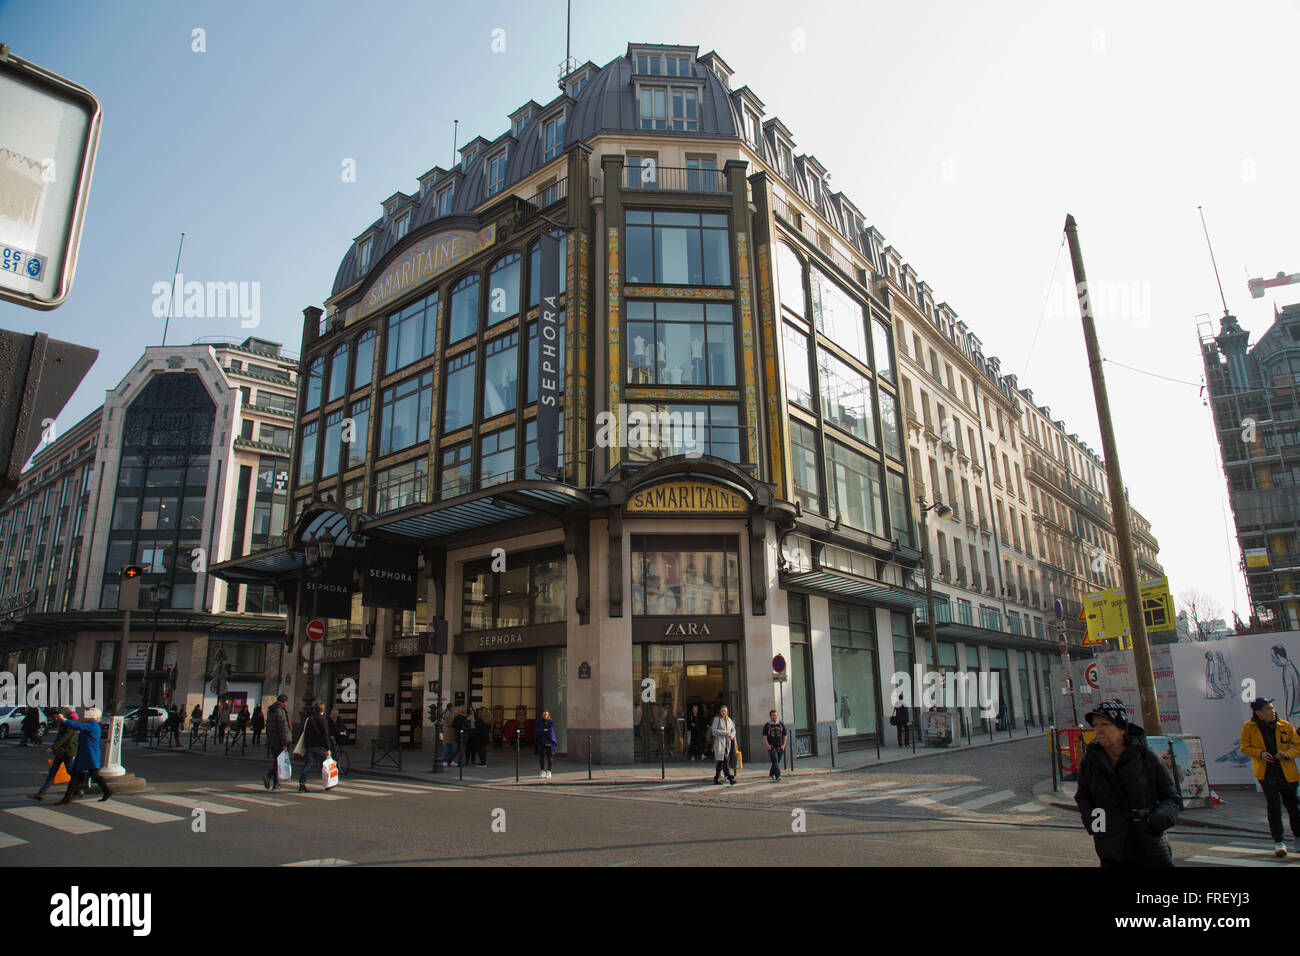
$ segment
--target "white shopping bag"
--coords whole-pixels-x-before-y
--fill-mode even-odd
[[[276,758],[277,776],[280,781],[287,781],[291,779],[292,775],[292,766],[290,757],[287,749],[283,749]]]
[[[338,766],[335,760],[327,756],[322,763],[322,781],[323,787],[327,790],[337,786],[339,779]]]

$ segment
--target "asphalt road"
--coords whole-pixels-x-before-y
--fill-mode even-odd
[[[149,781],[148,793],[56,806],[59,787],[40,805],[24,796],[41,780],[46,754],[0,744],[0,866],[265,866],[327,862],[394,866],[501,865],[590,866],[1085,866],[1097,865],[1090,843],[1075,815],[1034,804],[1030,791],[1042,771],[1038,741],[971,752],[953,753],[849,773],[791,776],[777,785],[766,780],[764,767],[747,769],[737,787],[712,787],[707,768],[700,780],[655,787],[552,786],[536,781],[517,787],[491,789],[349,774],[336,790],[323,794],[314,775],[307,795],[296,793],[296,781],[269,795],[259,783],[262,762],[188,753],[129,752],[128,767]],[[1221,833],[1179,831],[1172,838],[1178,860],[1222,860],[1208,865],[1274,865],[1252,841]],[[1277,866],[1300,865],[1295,856]]]

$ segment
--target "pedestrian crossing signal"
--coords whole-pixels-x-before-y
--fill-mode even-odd
[[[144,566],[136,565],[124,566],[121,573],[124,578],[131,579],[136,578],[143,574],[145,569]]]

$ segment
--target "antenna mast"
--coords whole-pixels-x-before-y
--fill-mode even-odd
[[[458,140],[458,120],[454,120],[453,147],[453,154],[450,166],[450,169],[454,170],[457,164],[456,155]]]
[[[1213,251],[1205,221],[1202,207],[1198,205],[1198,211],[1200,215],[1205,233],[1213,267],[1219,289],[1224,310],[1224,315],[1228,316],[1229,312],[1226,302]]]
[[[176,290],[177,278],[179,275],[179,265],[183,248],[184,233],[181,232],[176,263],[174,271],[173,281],[170,292],[167,315],[165,319],[164,330],[161,345],[165,345],[174,300],[176,296]]]

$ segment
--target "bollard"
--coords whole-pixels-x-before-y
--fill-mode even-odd
[[[459,737],[458,770],[459,775],[458,779],[463,782],[465,730],[458,731]]]
[[[516,750],[515,771],[516,783],[519,783],[520,767],[520,740],[521,734],[518,728],[516,728],[515,741],[516,746],[515,749]]]
[[[834,737],[835,729],[833,725],[828,728],[829,751],[830,755],[831,767],[833,770],[835,767],[835,749],[834,745],[835,741]]]
[[[1013,739],[1013,724],[1014,722],[1012,718],[1008,717],[1007,724],[1008,739],[1010,740]]]
[[[972,746],[971,731],[971,719],[967,719],[963,721],[965,727],[968,746]]]
[[[661,726],[660,729],[660,748],[659,748],[661,767],[661,780],[666,779],[666,773],[664,749],[665,741],[665,728]]]
[[[881,756],[880,749],[880,735],[877,735],[876,748],[877,759],[880,760]]]
[[[587,735],[587,761],[588,777],[589,781],[592,780],[592,740],[591,735]]]
[[[916,739],[920,730],[919,723],[916,728],[913,729],[909,728],[910,732],[911,742],[913,754],[916,755]]]
[[[1053,792],[1059,792],[1058,779],[1058,763],[1055,750],[1055,729],[1054,725],[1049,725],[1048,732],[1048,746],[1049,758],[1052,768],[1052,774]]]

